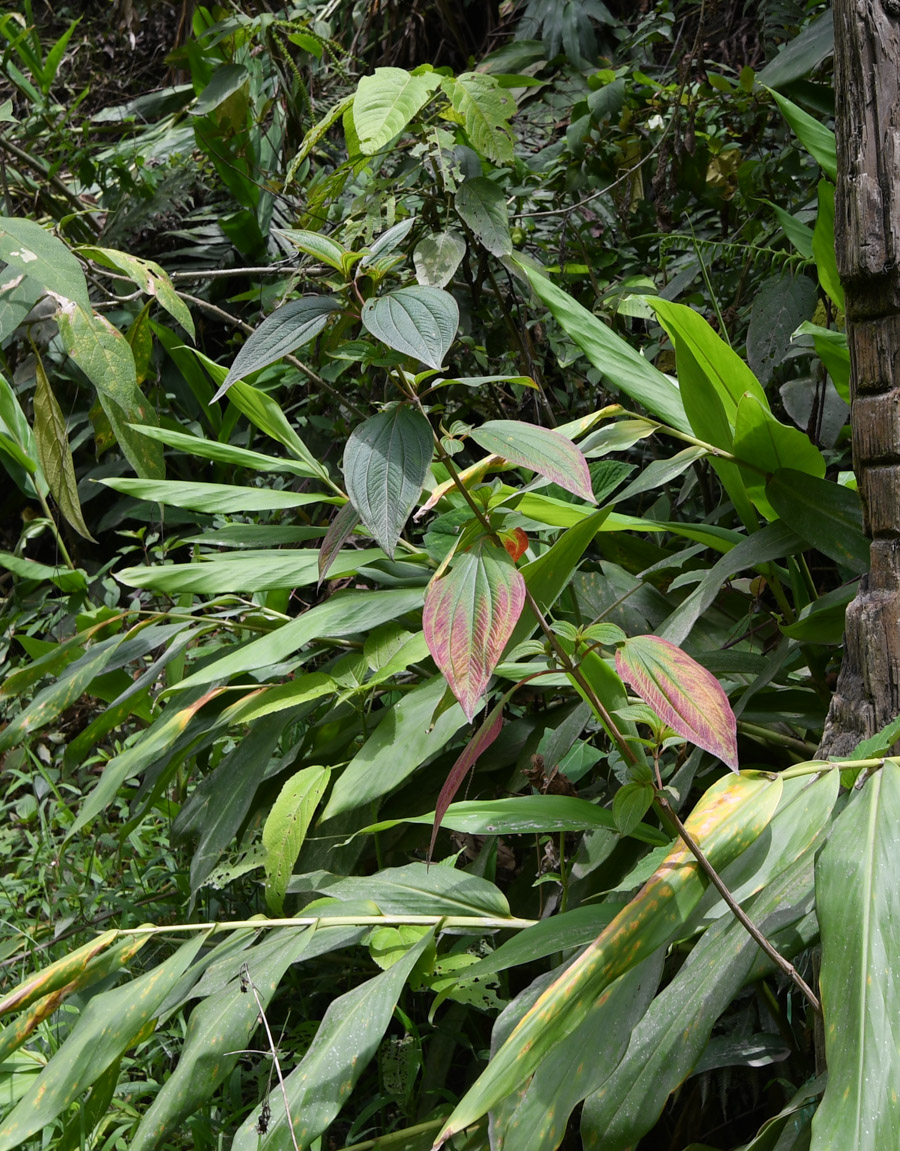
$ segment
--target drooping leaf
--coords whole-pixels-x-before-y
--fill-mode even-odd
[[[816,120],[796,104],[778,92],[769,89],[782,114],[802,144],[812,156],[833,183],[837,178],[837,162],[835,136],[834,132]]]
[[[432,234],[423,238],[414,249],[413,256],[417,279],[420,285],[443,288],[451,281],[465,254],[466,248],[465,242],[456,232],[449,231]]]
[[[238,353],[222,384],[213,396],[213,401],[220,399],[236,381],[275,362],[310,341],[323,330],[332,314],[340,310],[340,303],[328,296],[310,296],[294,300],[273,311],[248,338]]]
[[[384,147],[404,129],[440,84],[441,77],[432,71],[419,75],[413,75],[402,69],[390,67],[376,68],[373,75],[363,77],[359,82],[353,103],[352,114],[361,152],[365,155],[372,155]]]
[[[320,586],[343,546],[352,535],[359,522],[359,516],[353,504],[349,502],[338,510],[323,539],[318,554],[318,582]]]
[[[889,761],[865,783],[862,791],[854,791],[838,819],[816,865],[816,903],[822,937],[821,987],[828,1077],[824,1098],[813,1120],[811,1151],[837,1151],[844,1148],[891,1147],[900,1128],[900,1065],[897,1058],[898,1005],[894,963],[900,941],[900,889],[896,865],[900,795],[900,766]]]
[[[653,708],[666,724],[687,740],[717,756],[734,771],[739,771],[736,732],[736,719],[719,681],[673,643],[655,636],[647,635],[629,638],[616,650],[616,668],[623,679],[632,686],[640,697]]]
[[[342,261],[346,251],[332,238],[322,233],[304,230],[284,229],[280,233],[301,251],[317,260],[321,260],[339,272],[343,270],[343,265]]]
[[[29,219],[0,216],[0,258],[17,271],[29,277],[48,291],[64,299],[73,301],[87,312],[91,306],[84,274],[80,263],[63,242],[39,224]]]
[[[513,250],[506,200],[503,190],[497,183],[485,177],[478,176],[467,180],[459,187],[454,200],[456,211],[482,245],[492,254],[498,257],[511,254]]]
[[[405,405],[396,405],[376,414],[354,430],[345,447],[343,470],[350,500],[365,525],[391,557],[407,520],[419,497],[430,466],[433,452],[433,435],[428,419],[420,412]]]
[[[5,1119],[0,1130],[0,1151],[12,1151],[32,1135],[45,1130],[99,1076],[134,1043],[155,1017],[163,1001],[194,959],[204,941],[204,934],[200,933],[183,945],[168,959],[137,979],[91,998],[74,1027],[29,1091]]]
[[[166,445],[199,457],[263,472],[283,472],[305,477],[310,477],[310,469],[294,460],[270,455],[240,447],[230,443],[224,443],[168,428],[152,427],[135,424],[132,428],[141,434]]]
[[[390,348],[412,357],[435,369],[440,369],[456,334],[459,321],[458,305],[451,294],[438,287],[414,286],[397,289],[379,297],[367,300],[361,315],[362,322],[367,331]]]
[[[803,27],[799,34],[780,46],[777,53],[755,77],[758,83],[771,89],[784,87],[808,76],[834,52],[834,23],[832,13],[826,10]]]
[[[590,1004],[617,978],[672,939],[702,895],[708,881],[688,848],[681,845],[674,847],[651,879],[600,935],[540,996],[448,1119],[434,1146],[442,1147],[454,1133],[468,1127],[526,1080],[552,1049],[570,1033],[584,1017]],[[687,822],[687,828],[717,870],[736,858],[760,835],[778,806],[782,783],[780,777],[766,781],[731,775],[717,782],[705,795]]]
[[[303,493],[260,487],[247,487],[235,484],[213,484],[176,481],[118,478],[101,480],[106,486],[137,499],[213,514],[274,510],[301,507],[320,502],[333,503],[335,498],[307,492]]]
[[[459,117],[473,149],[499,165],[512,162],[514,155],[512,130],[509,122],[516,111],[516,104],[511,94],[501,87],[497,77],[480,71],[462,73],[456,77],[446,77],[442,83],[442,89],[449,97],[454,111]]]
[[[283,915],[283,902],[289,880],[313,816],[330,778],[330,768],[316,766],[303,768],[285,783],[270,811],[263,828],[262,839],[265,850],[266,894],[267,905],[275,916]]]
[[[766,483],[766,496],[779,517],[799,536],[817,549],[858,574],[864,574],[869,569],[869,541],[863,533],[860,501],[857,493],[836,483],[788,468],[780,468]]]
[[[306,1148],[324,1131],[338,1113],[377,1049],[390,1022],[399,996],[416,963],[433,938],[430,931],[390,968],[331,1002],[311,1044],[299,1065],[285,1078],[284,1085],[295,1137],[299,1146]],[[274,1089],[270,1096],[271,1117],[267,1142],[273,1147],[291,1147],[282,1093]],[[239,1129],[233,1141],[233,1151],[257,1151],[260,1137],[258,1129],[260,1107],[257,1107]]]
[[[504,549],[489,540],[483,540],[472,551],[457,557],[449,573],[430,583],[426,593],[423,617],[423,631],[431,653],[470,722],[474,715],[496,665],[512,633],[525,602],[525,581]]]
[[[820,283],[832,301],[839,310],[844,311],[844,293],[838,270],[835,249],[835,186],[831,181],[822,179],[818,186],[818,212],[812,240],[812,247]]]
[[[122,271],[149,296],[156,299],[159,303],[185,330],[193,339],[196,335],[192,317],[188,307],[177,293],[169,276],[159,264],[118,250],[91,246],[79,248],[81,255],[105,266]]]
[[[516,465],[531,469],[591,503],[595,502],[591,485],[589,469],[583,454],[570,440],[553,430],[515,420],[493,420],[472,429],[471,438],[482,447]]]
[[[34,437],[38,459],[51,493],[66,520],[84,538],[96,542],[85,524],[78,494],[74,466],[64,417],[47,378],[41,357],[36,355],[36,386],[34,398]]]

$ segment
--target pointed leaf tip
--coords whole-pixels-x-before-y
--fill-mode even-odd
[[[616,669],[623,680],[630,685],[643,700],[652,707],[666,724],[688,741],[718,757],[734,772],[739,770],[736,734],[736,719],[724,691],[716,678],[682,650],[670,642],[655,636],[630,637],[616,652]]]

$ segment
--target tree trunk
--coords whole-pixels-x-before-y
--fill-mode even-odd
[[[820,747],[821,756],[850,754],[859,741],[878,732],[900,712],[900,0],[835,0],[835,73],[838,176],[835,219],[837,261],[846,298],[846,323],[851,359],[851,417],[854,464],[862,500],[865,529],[871,540],[870,570],[847,611],[843,663]]]

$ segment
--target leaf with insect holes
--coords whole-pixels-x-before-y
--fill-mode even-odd
[[[643,700],[651,706],[665,723],[688,741],[718,757],[735,772],[739,770],[736,734],[736,719],[724,691],[716,678],[677,646],[656,636],[646,635],[628,638],[616,653],[616,669],[623,680],[631,686]]]
[[[514,465],[529,468],[576,495],[592,503],[596,502],[592,490],[589,470],[583,454],[571,441],[558,432],[519,421],[494,420],[472,429],[471,438],[487,451],[496,454]]]
[[[377,413],[353,431],[345,448],[343,469],[349,497],[366,527],[391,557],[407,519],[419,496],[432,459],[433,439],[431,428],[425,416],[409,407],[399,405]]]
[[[374,299],[366,300],[361,317],[363,325],[370,334],[392,349],[414,358],[435,369],[440,369],[456,334],[459,321],[458,307],[453,296],[441,288],[429,286],[415,286],[396,290]]]
[[[484,538],[472,550],[458,557],[449,573],[429,584],[425,598],[423,629],[428,648],[470,722],[524,606],[526,584],[507,552],[493,541]]]

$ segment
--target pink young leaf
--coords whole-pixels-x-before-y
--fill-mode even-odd
[[[658,637],[646,635],[628,638],[616,653],[616,669],[623,680],[633,688],[640,698],[652,707],[667,725],[690,742],[716,756],[734,771],[739,770],[736,734],[736,719],[724,691],[715,677],[674,644]]]
[[[512,692],[508,692],[492,710],[462,752],[451,769],[438,797],[435,807],[435,815],[427,858],[427,863],[431,862],[438,832],[447,810],[466,775],[481,755],[497,738],[502,728],[503,722],[502,712]]]
[[[423,619],[424,636],[430,652],[470,722],[523,608],[525,597],[525,584],[512,559],[502,547],[485,538],[470,551],[456,558],[449,573],[430,583],[426,592]]]
[[[494,420],[472,429],[471,438],[483,448],[517,466],[525,467],[536,472],[569,491],[592,503],[596,502],[592,490],[590,474],[584,455],[574,443],[559,432],[519,421]]]

